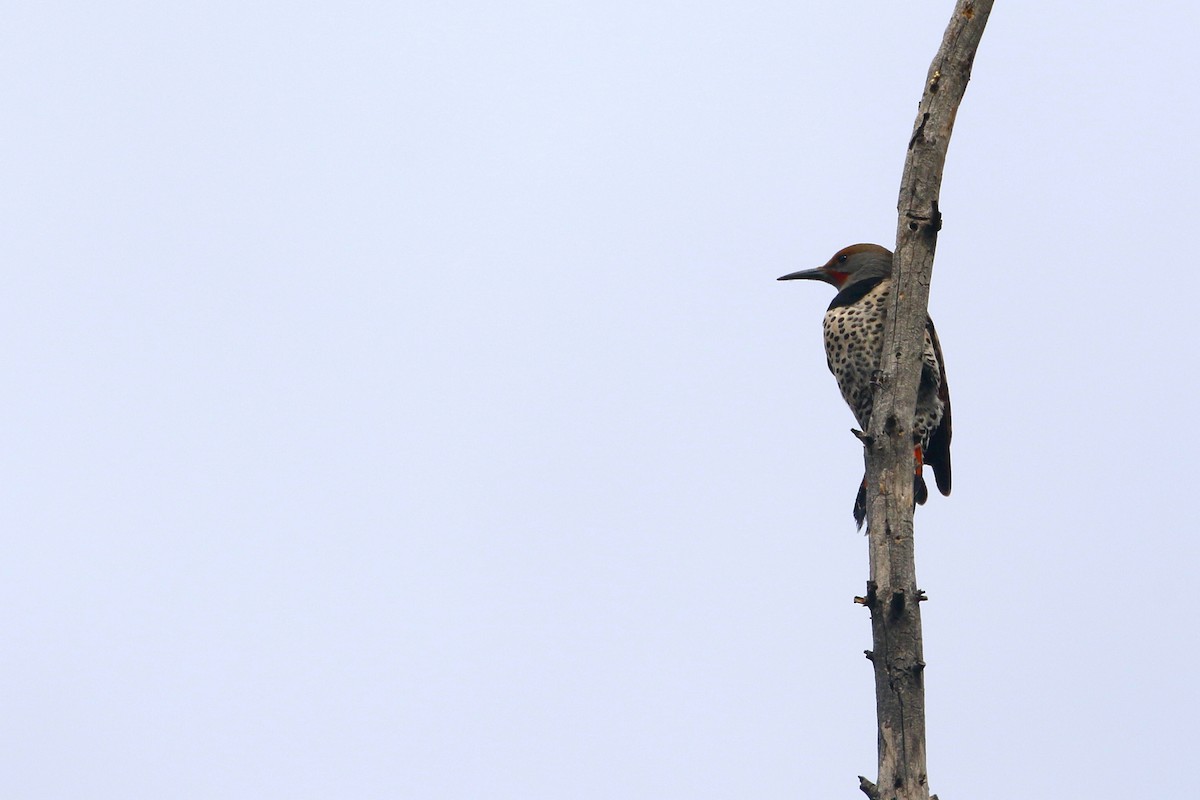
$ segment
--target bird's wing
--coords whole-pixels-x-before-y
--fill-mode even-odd
[[[931,318],[927,317],[926,329],[929,333],[940,370],[940,384],[938,390],[938,395],[943,404],[943,413],[940,423],[931,435],[928,450],[924,454],[924,462],[933,468],[938,489],[944,495],[949,495],[951,491],[951,466],[950,447],[952,432],[951,405],[945,367],[945,362],[935,328]]]

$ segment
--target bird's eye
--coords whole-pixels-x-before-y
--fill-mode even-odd
[[[843,254],[838,257],[838,262],[840,263],[844,263],[848,260],[848,256],[845,254]]]

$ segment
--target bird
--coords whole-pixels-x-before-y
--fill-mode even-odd
[[[869,430],[875,384],[879,375],[884,324],[892,281],[893,253],[878,244],[859,243],[840,249],[823,266],[782,275],[778,280],[817,280],[833,285],[838,291],[825,313],[823,327],[827,364],[835,378],[841,393],[863,431]],[[914,499],[918,505],[926,502],[928,491],[923,475],[923,465],[931,466],[939,492],[947,496],[951,493],[951,407],[942,350],[931,318],[927,314],[920,377],[913,430],[915,464]],[[866,514],[865,474],[855,501],[853,515],[860,530]]]

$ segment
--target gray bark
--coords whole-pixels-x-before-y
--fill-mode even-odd
[[[865,446],[870,577],[865,598],[858,598],[871,612],[873,650],[867,654],[874,665],[878,724],[878,782],[860,778],[861,789],[873,800],[930,800],[927,780],[923,646],[919,602],[925,599],[916,582],[913,531],[913,440],[912,435],[930,281],[937,234],[941,226],[938,199],[947,150],[957,110],[969,80],[972,63],[992,6],[992,0],[958,0],[941,46],[929,70],[907,154],[898,203],[899,218],[893,277],[883,344],[881,367]]]

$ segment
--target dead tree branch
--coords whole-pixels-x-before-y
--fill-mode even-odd
[[[924,667],[919,600],[923,599],[916,582],[913,534],[913,423],[933,258],[941,220],[938,199],[948,145],[956,114],[970,77],[973,60],[992,6],[992,0],[958,0],[941,46],[929,70],[907,154],[898,202],[899,219],[890,303],[884,335],[881,369],[865,445],[870,574],[865,602],[871,612],[878,723],[878,779],[875,785],[862,778],[862,788],[869,797],[890,800],[929,800],[926,766]]]

